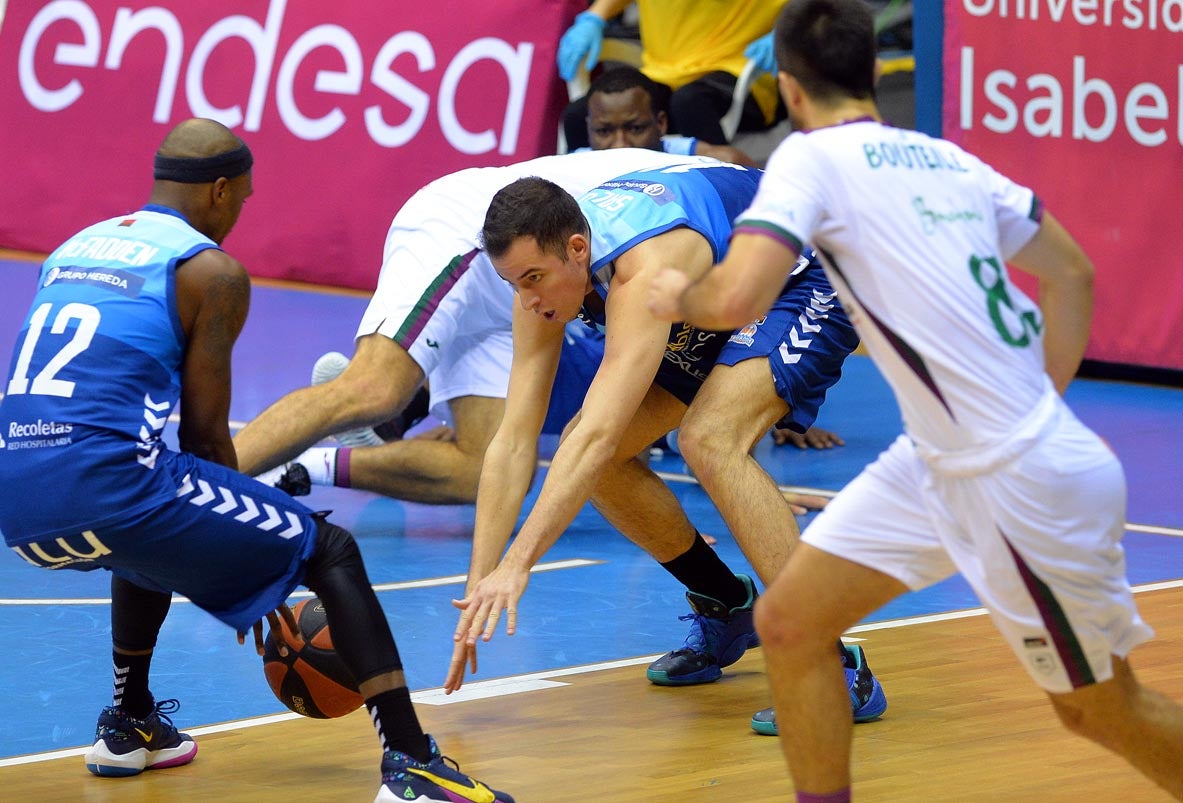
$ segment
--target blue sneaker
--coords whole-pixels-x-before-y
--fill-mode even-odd
[[[718,600],[692,592],[685,594],[694,612],[679,618],[691,622],[691,629],[682,647],[663,656],[649,666],[646,674],[649,681],[657,685],[674,686],[701,684],[715,681],[722,676],[722,668],[737,662],[746,650],[760,644],[754,628],[752,610],[758,594],[750,576],[738,574],[748,591],[747,600],[743,606],[729,610]]]
[[[866,722],[879,718],[887,710],[887,701],[882,686],[873,675],[866,662],[864,649],[860,646],[843,644],[843,661],[852,709],[854,723]],[[751,721],[751,727],[757,734],[778,736],[775,711],[771,707],[755,713]]]
[[[460,772],[455,762],[441,754],[434,739],[428,735],[432,758],[424,764],[399,751],[388,751],[384,755],[381,767],[383,784],[373,803],[393,803],[400,801],[407,803],[514,803],[513,798],[506,793],[494,790]]]
[[[119,777],[136,775],[147,769],[158,769],[183,765],[192,761],[197,752],[197,744],[188,734],[177,731],[168,715],[179,710],[179,702],[173,698],[155,704],[152,712],[142,719],[131,717],[120,708],[108,707],[103,709],[97,724],[95,745],[85,754],[86,767],[96,776]]]

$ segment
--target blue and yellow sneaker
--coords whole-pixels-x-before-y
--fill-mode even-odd
[[[155,703],[152,712],[142,719],[132,717],[119,708],[105,707],[97,723],[95,744],[85,755],[86,766],[95,776],[118,777],[137,775],[146,769],[158,769],[183,765],[192,761],[198,750],[197,743],[186,733],[178,732],[168,715],[180,708],[178,700],[170,699]]]
[[[461,773],[455,762],[441,754],[434,739],[428,736],[432,758],[424,764],[401,752],[389,751],[384,754],[381,768],[383,785],[376,796],[374,803],[465,803],[514,803],[513,798],[504,792],[493,790],[484,784]]]
[[[748,589],[748,598],[743,606],[729,610],[718,600],[692,592],[685,594],[694,612],[679,619],[691,621],[691,629],[682,647],[663,656],[649,666],[646,673],[648,680],[657,685],[676,686],[713,682],[722,676],[722,668],[737,662],[746,650],[759,645],[753,622],[752,610],[758,594],[751,578],[745,575],[736,575]]]
[[[843,661],[852,709],[853,721],[858,724],[879,718],[887,710],[887,701],[882,686],[871,672],[866,662],[864,650],[861,646],[843,644]],[[775,712],[771,707],[755,713],[751,721],[751,727],[756,733],[774,736],[778,735]]]

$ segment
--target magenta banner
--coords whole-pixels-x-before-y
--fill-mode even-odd
[[[558,116],[567,94],[554,69],[557,41],[583,3],[578,0],[531,0],[507,3],[358,0],[342,3],[290,3],[285,0],[239,0],[234,3],[197,3],[178,0],[11,0],[0,26],[0,247],[46,252],[84,225],[140,207],[150,192],[152,154],[168,129],[187,117],[212,117],[233,128],[255,151],[254,194],[225,246],[255,275],[366,289],[375,285],[386,229],[395,212],[415,190],[441,175],[466,167],[504,164],[555,151]]]
[[[1183,370],[1183,253],[1177,236],[1183,192],[1183,0],[956,0],[945,4],[943,134],[1016,179],[1033,187],[1085,248],[1097,266],[1097,303],[1088,358],[1109,362]]]

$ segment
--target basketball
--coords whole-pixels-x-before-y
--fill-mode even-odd
[[[270,629],[265,640],[263,662],[266,679],[276,697],[289,709],[304,716],[314,718],[332,718],[344,716],[360,707],[364,702],[349,671],[334,649],[323,604],[314,597],[299,602],[294,608],[295,619],[303,641],[302,645],[283,620],[281,633]],[[286,657],[279,653],[280,639],[288,648]]]

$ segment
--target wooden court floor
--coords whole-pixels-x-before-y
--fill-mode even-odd
[[[768,703],[761,651],[756,648],[713,685],[679,689],[658,688],[644,681],[643,664],[562,677],[563,684],[533,692],[444,706],[418,705],[425,726],[465,771],[513,794],[519,803],[559,803],[594,800],[628,803],[791,800],[791,789],[776,740],[749,732],[747,716]],[[865,639],[873,668],[889,693],[890,708],[880,721],[855,726],[854,793],[859,801],[1157,801],[1169,798],[1111,754],[1067,733],[1058,725],[1044,695],[1030,682],[983,614],[911,623],[879,623],[851,637]],[[378,785],[375,737],[363,710],[336,721],[293,720],[199,737],[200,753],[191,765],[123,780],[90,777],[78,756],[7,768],[0,775],[0,799],[18,801],[86,801],[96,803],[156,803],[160,801],[356,801],[372,799]],[[1138,648],[1130,659],[1143,681],[1177,699],[1183,699],[1183,643],[1166,637]],[[1162,634],[1176,633],[1183,624],[1183,588],[1166,588],[1137,595],[1144,618]]]

